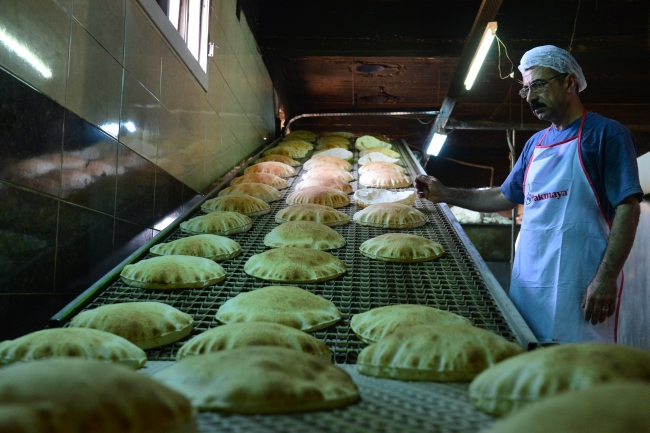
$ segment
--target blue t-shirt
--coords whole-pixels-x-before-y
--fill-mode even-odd
[[[588,174],[599,196],[600,202],[610,221],[614,219],[615,209],[624,199],[635,194],[641,201],[643,194],[639,181],[635,139],[630,131],[618,122],[588,111],[583,127],[581,146],[581,156]],[[545,129],[533,135],[527,142],[523,151],[505,182],[501,186],[501,190],[505,197],[515,203],[524,204],[524,196],[522,186],[526,169],[534,148],[547,130]],[[581,117],[559,132],[552,126],[541,144],[548,145],[566,140],[578,135],[581,121]]]

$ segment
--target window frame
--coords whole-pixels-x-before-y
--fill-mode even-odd
[[[208,58],[206,64],[206,70],[204,71],[199,62],[191,52],[186,43],[159,5],[155,0],[137,0],[137,1],[173,49],[202,87],[206,92],[208,91],[210,62]],[[209,41],[209,36],[205,38],[206,44],[204,48],[207,53]],[[205,35],[208,35],[209,29],[209,17],[208,19],[208,26]],[[211,9],[208,5],[208,15]]]

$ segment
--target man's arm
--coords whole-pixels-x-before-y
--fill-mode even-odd
[[[499,187],[478,190],[468,189],[447,188],[435,177],[423,175],[419,175],[415,180],[415,186],[417,194],[419,198],[425,198],[436,203],[443,202],[452,205],[480,212],[498,212],[513,209],[516,205],[504,196]]]
[[[615,313],[618,290],[617,279],[633,245],[640,214],[640,207],[636,197],[630,196],[625,199],[617,206],[606,250],[603,258],[595,276],[587,288],[583,298],[582,307],[585,311],[584,316],[586,321],[591,320],[592,324],[602,323]]]

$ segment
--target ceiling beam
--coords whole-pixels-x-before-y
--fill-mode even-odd
[[[494,20],[503,0],[483,0],[481,4],[461,55],[452,81],[441,107],[440,112],[435,121],[430,135],[444,128],[463,89],[463,82],[468,72],[471,62],[478,47],[485,29],[489,22]],[[422,144],[426,146],[426,142]]]

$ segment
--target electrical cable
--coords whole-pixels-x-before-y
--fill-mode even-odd
[[[574,38],[577,25],[577,21],[579,13],[580,8],[581,0],[578,0],[578,5],[575,18],[574,21],[573,31],[571,36],[570,43],[568,49],[569,52],[573,51],[572,50],[572,46]]]

